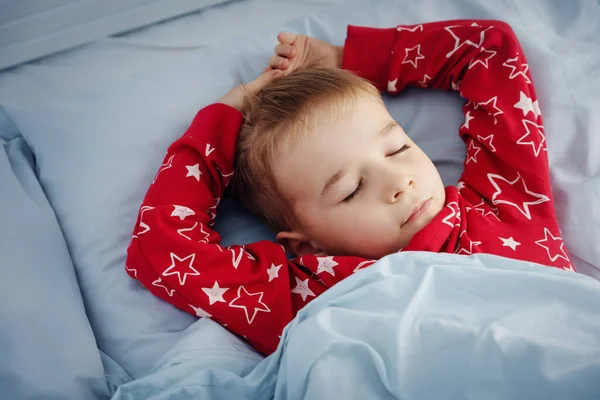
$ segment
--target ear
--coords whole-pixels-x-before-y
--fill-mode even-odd
[[[309,238],[302,233],[297,231],[282,231],[277,234],[276,239],[286,250],[293,253],[299,257],[311,254],[320,256],[324,256],[327,254],[313,244],[309,239]]]

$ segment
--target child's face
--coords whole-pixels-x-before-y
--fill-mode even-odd
[[[347,106],[336,123],[325,118],[307,135],[289,144],[282,144],[273,163],[274,176],[280,189],[290,199],[300,226],[296,230],[279,233],[278,239],[285,242],[299,255],[310,253],[325,255],[353,255],[376,259],[398,251],[409,243],[412,237],[438,214],[445,205],[444,186],[437,170],[431,161],[408,137],[390,115],[384,105],[366,95]]]

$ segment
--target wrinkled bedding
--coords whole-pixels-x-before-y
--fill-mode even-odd
[[[184,344],[168,363],[161,366],[145,378],[124,385],[117,392],[113,400],[190,398],[223,399],[422,399],[597,399],[600,394],[600,293],[600,282],[582,275],[534,264],[487,255],[469,257],[427,253],[403,253],[388,257],[341,282],[305,307],[285,330],[279,350],[258,364],[255,360],[223,358],[216,360],[209,350],[189,356]]]
[[[477,0],[365,0],[340,3],[333,10],[266,26],[257,23],[247,2],[235,2],[200,15],[167,22],[129,36],[113,38],[0,73],[0,209],[0,254],[0,356],[11,361],[0,366],[0,385],[36,395],[49,393],[59,398],[107,398],[123,383],[153,377],[159,370],[182,379],[179,371],[191,365],[232,372],[232,379],[248,374],[263,359],[242,341],[210,320],[198,320],[157,299],[124,273],[125,253],[138,208],[169,144],[181,135],[199,108],[215,101],[232,86],[257,75],[272,52],[278,31],[287,30],[311,35],[342,45],[347,24],[388,27],[399,24],[461,18],[505,19],[513,28],[526,52],[544,119],[555,204],[563,238],[580,273],[600,278],[600,116],[600,4],[594,0],[557,1]],[[464,121],[460,108],[464,100],[455,94],[414,89],[386,101],[391,113],[436,164],[446,185],[453,185],[462,171],[465,149],[456,131]],[[230,199],[223,199],[216,227],[226,245],[273,238],[272,232]],[[213,23],[234,7],[254,21],[256,32],[235,37],[223,34],[221,43],[207,46],[206,40],[193,40],[194,25]],[[546,312],[577,317],[591,311],[583,296],[575,303],[548,303]],[[423,351],[401,370],[419,370],[420,361],[431,367],[430,353]],[[457,267],[454,283],[469,280],[473,269]],[[531,278],[528,284],[533,295],[545,289]],[[450,256],[438,255],[435,263],[450,262],[463,265]],[[282,11],[296,7],[292,3],[280,6],[280,16],[290,15]],[[294,353],[286,352],[287,362],[294,363]],[[495,279],[496,275],[483,274],[476,279]],[[307,371],[300,379],[317,379]],[[504,353],[498,353],[499,360],[509,361]],[[554,377],[554,371],[545,371],[546,378]],[[498,386],[510,377],[500,376]],[[166,380],[157,387],[169,388]]]

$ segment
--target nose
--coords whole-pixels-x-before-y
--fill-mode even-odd
[[[414,182],[411,176],[407,174],[402,172],[397,171],[389,176],[389,182],[386,191],[386,196],[388,203],[393,204],[399,201],[403,193],[414,184]]]

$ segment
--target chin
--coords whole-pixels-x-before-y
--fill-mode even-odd
[[[384,250],[383,249],[372,253],[368,255],[363,255],[362,257],[373,259],[377,260],[389,255],[397,253],[401,251],[402,247],[397,245]]]
[[[446,202],[446,198],[445,191],[442,191],[441,195],[438,199],[436,196],[434,203],[431,205],[433,206],[431,219],[433,219],[438,213],[442,211],[445,206]]]

